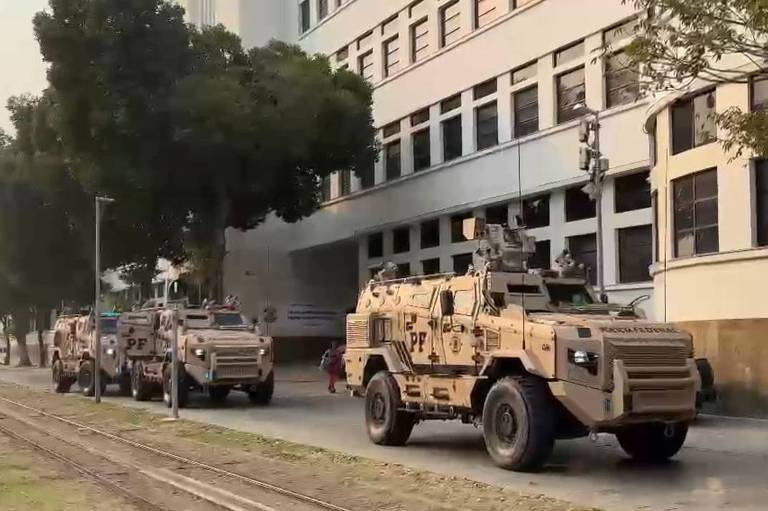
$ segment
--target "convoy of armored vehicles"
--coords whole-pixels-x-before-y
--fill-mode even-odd
[[[497,465],[511,470],[536,470],[546,462],[556,440],[604,432],[613,433],[629,456],[649,460],[667,459],[678,451],[686,438],[688,423],[695,417],[697,396],[701,384],[689,335],[667,324],[648,321],[634,303],[625,307],[599,301],[580,266],[566,252],[557,260],[560,270],[528,270],[527,263],[536,245],[522,228],[487,224],[481,219],[468,219],[464,225],[464,236],[479,243],[466,275],[449,274],[396,278],[394,265],[385,265],[379,275],[361,290],[355,312],[347,316],[347,343],[344,357],[348,385],[353,394],[365,396],[365,423],[370,440],[381,445],[404,445],[419,421],[456,419],[481,427],[488,453]],[[75,381],[85,395],[94,395],[94,372],[100,369],[102,386],[117,382],[121,392],[141,401],[160,395],[171,406],[172,350],[175,342],[178,355],[178,406],[185,407],[190,390],[204,391],[215,404],[223,402],[232,390],[244,391],[254,404],[269,404],[274,390],[273,342],[244,318],[235,299],[220,305],[191,306],[184,301],[149,304],[127,313],[101,315],[102,367],[95,368],[94,314],[60,316],[53,329],[52,362],[53,385],[57,392],[67,392]]]
[[[535,249],[534,241],[520,228],[484,224],[480,219],[469,219],[464,224],[464,237],[480,240],[473,266],[466,275],[451,274],[393,279],[386,273],[361,290],[356,313],[348,315],[346,361],[348,383],[356,393],[365,393],[365,421],[370,439],[377,444],[404,445],[418,421],[433,419],[456,419],[481,426],[488,453],[498,466],[520,471],[537,469],[547,461],[555,440],[601,432],[614,433],[625,451],[632,457],[653,460],[665,459],[675,454],[684,442],[689,422],[695,415],[695,399],[700,384],[689,335],[669,325],[648,321],[634,307],[601,303],[576,264],[567,255],[561,258],[561,272],[527,271],[526,262]]]
[[[261,335],[256,324],[249,324],[234,304],[194,307],[183,302],[169,303],[165,307],[156,304],[121,314],[103,314],[101,322],[102,351],[101,373],[102,392],[108,383],[118,383],[122,394],[130,395],[139,402],[162,395],[165,402],[171,406],[171,354],[173,342],[177,342],[178,350],[179,407],[186,406],[189,392],[195,390],[206,392],[214,403],[223,403],[232,390],[245,391],[253,404],[266,405],[271,401],[274,388],[273,355],[272,339]],[[67,392],[76,381],[84,395],[94,395],[95,343],[92,314],[76,316],[61,316],[55,323],[51,358],[53,384],[56,392]]]

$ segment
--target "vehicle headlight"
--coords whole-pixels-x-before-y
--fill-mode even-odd
[[[572,350],[568,349],[568,358],[571,363],[579,367],[586,369],[590,374],[595,375],[597,374],[599,365],[599,355],[595,353],[584,350]]]
[[[116,353],[115,349],[111,348],[110,348],[106,350],[106,354],[109,356],[114,356]]]
[[[262,356],[266,356],[268,353],[269,352],[267,348],[260,348],[259,353]]]
[[[197,348],[193,350],[194,355],[201,359],[201,360],[205,360],[205,350],[202,348]]]

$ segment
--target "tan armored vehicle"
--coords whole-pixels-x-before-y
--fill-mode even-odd
[[[272,398],[274,387],[273,358],[273,344],[271,338],[262,336],[255,325],[249,325],[238,309],[230,306],[211,306],[204,308],[165,309],[157,311],[155,330],[159,356],[134,363],[132,379],[135,399],[140,400],[150,399],[155,392],[161,391],[166,404],[171,405],[171,351],[174,338],[178,338],[179,382],[179,407],[186,406],[189,391],[196,390],[207,392],[212,402],[223,403],[232,389],[246,392],[253,403],[263,405],[268,404]]]
[[[695,411],[695,396],[699,385],[690,336],[666,324],[647,321],[634,307],[599,303],[590,285],[566,257],[563,272],[527,271],[526,262],[536,247],[522,229],[483,224],[482,220],[470,219],[464,224],[465,236],[480,242],[468,275],[450,274],[392,280],[372,281],[360,294],[356,313],[348,315],[346,362],[348,382],[354,392],[364,392],[368,436],[377,444],[404,445],[417,421],[433,419],[459,419],[466,423],[481,424],[488,453],[499,466],[514,470],[535,470],[547,462],[555,440],[602,432],[615,433],[623,449],[632,457],[658,461],[673,456],[682,446]]]
[[[76,382],[84,395],[93,396],[95,392],[95,358],[96,342],[94,329],[95,325],[93,313],[85,315],[63,315],[56,320],[52,333],[53,340],[50,352],[54,390],[59,393],[67,393],[72,385]],[[101,387],[102,393],[108,384],[115,383],[119,385],[121,393],[128,395],[130,385],[130,376],[119,349],[117,338],[117,330],[118,314],[104,313],[100,319],[100,329],[102,350],[101,359]]]

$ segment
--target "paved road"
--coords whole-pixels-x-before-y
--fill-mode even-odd
[[[406,448],[385,448],[370,444],[362,427],[362,401],[342,394],[329,395],[313,370],[283,370],[278,379],[274,402],[269,408],[252,408],[242,394],[234,393],[227,408],[210,409],[204,398],[192,398],[190,408],[181,411],[185,418],[345,452],[388,462],[395,462],[448,475],[456,475],[529,493],[540,493],[581,504],[613,510],[683,511],[734,510],[765,510],[768,505],[768,421],[728,419],[704,416],[691,431],[685,447],[674,461],[658,467],[641,466],[625,458],[612,437],[603,434],[595,445],[587,439],[558,442],[550,467],[540,474],[518,474],[497,469],[486,456],[479,431],[470,426],[453,423],[431,422],[417,426]],[[0,369],[0,379],[40,387],[48,386],[49,371],[36,369]],[[126,398],[108,397],[109,401],[162,413],[167,411],[160,402],[136,403]]]

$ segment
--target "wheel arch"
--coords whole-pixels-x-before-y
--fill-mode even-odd
[[[487,395],[494,383],[505,376],[518,375],[528,375],[544,377],[523,350],[518,353],[510,354],[502,356],[494,356],[485,364],[480,374],[486,378],[478,379],[472,391],[470,398],[473,411],[477,413],[481,413]]]
[[[363,372],[363,377],[362,386],[365,388],[376,373],[390,369],[383,354],[375,353],[367,356]]]

